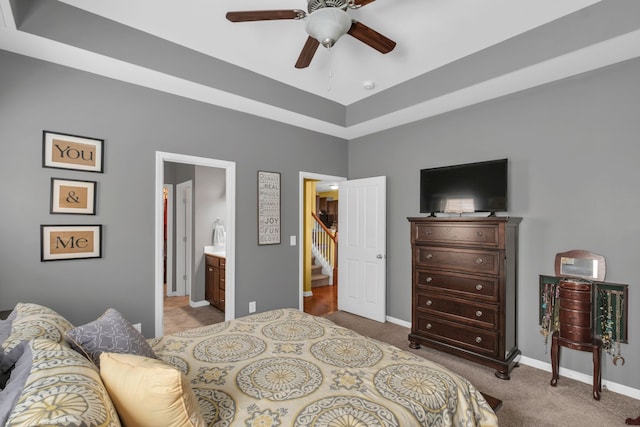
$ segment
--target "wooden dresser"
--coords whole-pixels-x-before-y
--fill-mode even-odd
[[[205,278],[205,299],[209,301],[211,305],[223,311],[225,310],[225,286],[226,264],[226,258],[213,255],[205,254],[206,265]]]
[[[517,268],[518,228],[521,218],[505,217],[458,217],[452,218],[422,217],[408,219],[411,225],[412,265],[412,327],[409,335],[410,347],[417,348],[422,344],[496,369],[496,376],[507,380],[520,352],[517,346]]]

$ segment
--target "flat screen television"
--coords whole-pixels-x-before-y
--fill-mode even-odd
[[[498,212],[503,212],[507,210],[507,195],[508,163],[507,159],[495,160],[433,168],[422,169],[420,175],[420,212],[434,215],[438,213],[451,212],[461,214],[467,212],[490,212],[491,216]]]

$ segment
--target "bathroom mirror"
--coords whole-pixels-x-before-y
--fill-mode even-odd
[[[567,277],[575,277],[589,280],[604,281],[606,269],[605,260],[603,256],[582,250],[573,250],[556,254],[555,259],[555,272],[556,276]]]

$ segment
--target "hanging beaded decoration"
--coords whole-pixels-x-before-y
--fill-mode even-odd
[[[613,357],[613,363],[616,367],[619,360],[623,366],[626,360],[622,357],[620,343],[622,335],[621,324],[623,301],[624,295],[622,291],[607,289],[599,289],[600,310],[601,314],[600,316],[602,348],[607,353]]]
[[[559,297],[559,285],[551,283],[544,283],[544,288],[541,297],[541,311],[542,315],[541,322],[541,328],[540,333],[544,336],[545,350],[545,354],[547,353],[548,343],[548,337],[558,330],[559,330],[559,304],[556,304]]]

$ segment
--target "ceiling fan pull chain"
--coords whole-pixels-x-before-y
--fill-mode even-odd
[[[333,71],[332,49],[331,47],[327,48],[327,49],[329,56],[329,75],[327,91],[330,92],[332,83]]]

